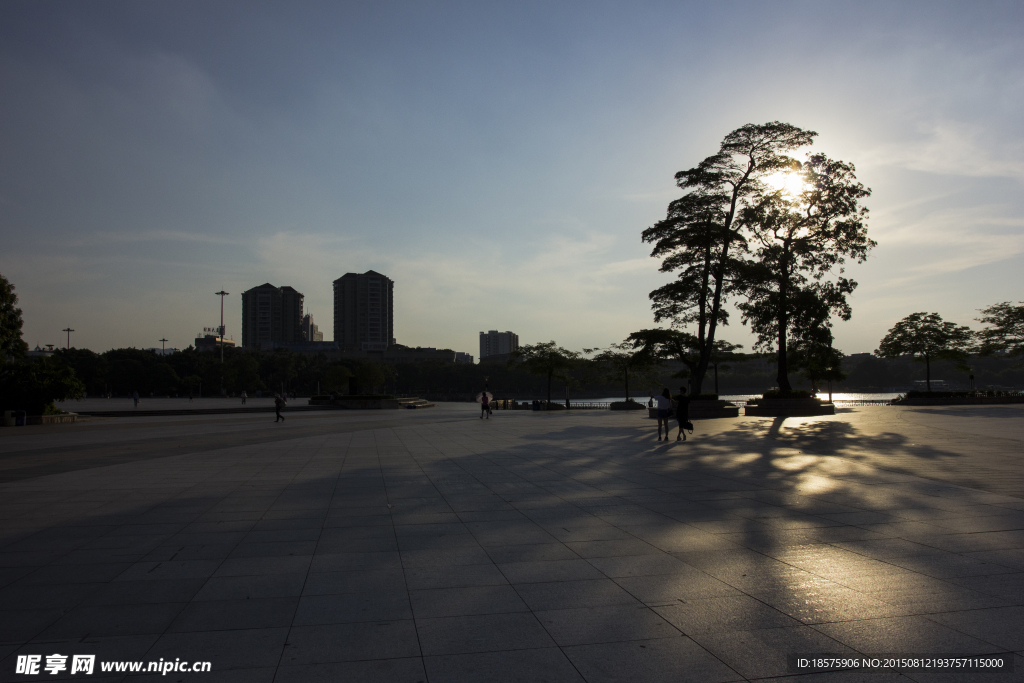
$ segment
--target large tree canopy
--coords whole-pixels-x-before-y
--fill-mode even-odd
[[[916,361],[926,363],[926,389],[931,392],[930,375],[930,361],[938,359],[951,360],[962,365],[966,360],[975,335],[970,328],[945,321],[936,313],[917,312],[910,315],[895,324],[881,341],[875,354],[881,357],[890,358],[910,356]]]
[[[982,316],[978,321],[991,326],[979,332],[982,353],[1003,352],[1013,355],[1024,355],[1024,302],[1014,306],[1011,302],[1004,302],[993,305],[981,310]]]
[[[0,275],[0,362],[10,358],[17,358],[23,356],[27,348],[22,338],[22,311],[17,306],[18,298],[15,292],[15,287],[4,276]]]
[[[858,286],[855,281],[842,275],[847,257],[863,262],[875,242],[868,238],[866,225],[867,209],[859,204],[871,191],[856,181],[854,165],[812,153],[803,164],[794,160],[790,171],[778,175],[760,188],[754,203],[744,209],[740,219],[749,236],[750,256],[738,267],[737,288],[742,290],[745,300],[737,306],[759,339],[756,347],[766,350],[776,349],[779,390],[791,391],[787,350],[790,340],[811,339],[817,344],[831,344],[831,315],[848,321],[852,313],[846,297]]]
[[[811,143],[816,133],[776,121],[761,125],[749,124],[735,130],[725,137],[717,154],[709,157],[693,168],[676,174],[677,185],[686,193],[669,205],[666,218],[642,233],[643,241],[655,244],[651,256],[663,258],[661,272],[677,272],[677,279],[650,293],[656,321],[670,320],[674,327],[696,326],[694,350],[697,354],[691,373],[693,391],[699,393],[713,352],[717,326],[728,322],[724,305],[726,296],[743,284],[736,279],[738,258],[747,251],[747,225],[741,218],[754,204],[762,200],[765,177],[793,167],[795,163],[786,153]]]

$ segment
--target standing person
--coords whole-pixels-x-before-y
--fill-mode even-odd
[[[285,404],[284,398],[279,394],[275,394],[274,401],[276,416],[275,422],[281,421],[285,420],[284,416],[280,413]]]
[[[490,398],[488,393],[485,389],[481,396],[481,408],[482,410],[480,418],[484,419],[485,414],[489,420],[490,412]]]
[[[189,396],[189,401],[190,403],[193,402],[193,391],[190,387]]]
[[[680,393],[675,397],[676,407],[676,416],[679,427],[679,431],[677,435],[677,441],[686,441],[686,436],[684,431],[684,427],[689,421],[688,414],[688,410],[690,399],[686,386],[680,388]]]
[[[660,396],[652,398],[656,402],[657,410],[658,432],[658,441],[662,440],[661,432],[663,423],[665,428],[665,440],[669,440],[669,420],[671,416],[671,410],[672,400],[668,389],[664,387]]]
[[[246,404],[247,396],[246,390],[242,390],[241,395],[241,404],[244,405]]]
[[[132,395],[134,403],[134,407],[137,408],[139,404],[139,395],[137,390],[135,391],[134,391]]]

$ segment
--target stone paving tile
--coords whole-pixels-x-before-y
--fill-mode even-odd
[[[567,646],[597,643],[610,643],[645,639],[673,637],[679,634],[678,630],[644,605],[636,604],[626,604],[539,611],[533,613],[559,646]]]
[[[417,619],[416,630],[419,636],[424,656],[461,654],[551,647],[556,644],[532,613],[512,613]]]
[[[705,632],[692,634],[691,638],[734,670],[750,679],[757,679],[788,675],[787,655],[793,653],[827,653],[839,655],[856,655],[860,654],[808,626],[793,626],[789,627],[723,632]],[[791,679],[793,683],[803,683],[804,675]],[[871,681],[875,680],[872,672]]]
[[[277,669],[274,683],[335,683],[341,681],[345,683],[379,683],[383,681],[390,683],[424,683],[426,679],[422,659],[418,657],[409,657],[363,661],[282,666]]]
[[[686,635],[702,632],[716,632],[797,626],[800,622],[780,611],[758,600],[746,595],[695,600],[651,607],[656,612]]]
[[[648,683],[724,683],[732,681],[743,681],[743,677],[690,639],[682,636],[652,640],[586,645],[562,648],[566,655],[588,683],[633,683],[637,681]]]
[[[143,634],[162,634],[186,607],[186,603],[175,603],[165,602],[155,604],[91,605],[75,608],[37,635],[37,638],[84,638],[90,636],[123,636]]]
[[[432,683],[462,683],[466,681],[485,681],[492,683],[583,683],[583,679],[563,652],[556,648],[534,649],[425,657],[424,661]]]
[[[523,586],[516,589],[508,585],[496,585],[494,586],[469,586],[410,591],[408,596],[417,619],[436,617],[464,616],[527,611],[531,609],[523,599]]]

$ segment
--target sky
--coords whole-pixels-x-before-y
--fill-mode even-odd
[[[297,288],[328,341],[333,338],[332,281],[348,272],[375,270],[394,279],[395,335],[399,343],[478,353],[478,332],[513,330],[524,344],[552,340],[569,349],[605,346],[653,323],[648,293],[669,280],[639,237],[680,193],[672,176],[714,153],[725,134],[744,124],[781,120],[819,133],[812,149],[852,163],[870,189],[868,235],[879,243],[866,262],[846,269],[861,284],[851,298],[853,319],[835,324],[835,346],[848,353],[873,351],[888,328],[909,313],[926,310],[977,328],[978,308],[1024,298],[1024,6],[1018,2],[557,2],[345,2],[6,0],[0,4],[0,272],[18,287],[26,343],[64,345],[71,326],[71,345],[100,351],[122,347],[187,347],[203,327],[218,325],[223,289],[227,334],[240,342],[241,292],[266,282]],[[753,339],[736,314],[719,336],[749,348]]]

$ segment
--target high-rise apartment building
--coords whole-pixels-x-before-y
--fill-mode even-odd
[[[275,343],[285,342],[292,343],[303,341],[302,321],[304,296],[290,286],[276,287],[269,282],[242,293],[242,347],[252,349],[273,348]]]
[[[348,273],[334,281],[334,339],[341,350],[383,351],[395,343],[393,321],[393,280],[372,270],[362,274]]]
[[[303,341],[312,342],[323,342],[323,334],[313,320],[312,313],[308,313],[302,317],[302,329]]]
[[[493,356],[503,356],[505,361],[511,353],[519,348],[518,335],[510,331],[500,332],[496,330],[492,330],[487,332],[480,332],[480,352],[479,357],[482,362]]]

